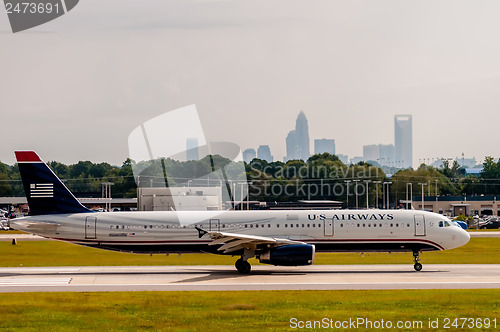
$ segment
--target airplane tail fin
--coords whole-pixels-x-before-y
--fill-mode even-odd
[[[72,213],[78,213],[93,212],[82,205],[47,165],[39,157],[34,151],[16,151],[15,153],[29,206],[31,215],[57,214]]]

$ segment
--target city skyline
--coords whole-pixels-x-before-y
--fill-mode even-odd
[[[0,69],[0,88],[2,99],[2,145],[0,161],[11,165],[15,163],[13,150],[38,150],[46,159],[68,163],[89,160],[120,165],[128,156],[127,137],[134,128],[151,118],[187,105],[196,104],[207,140],[211,142],[232,142],[243,148],[269,144],[276,161],[286,155],[284,139],[293,127],[298,111],[305,110],[309,123],[310,139],[336,137],[336,153],[361,157],[363,144],[393,142],[394,129],[390,120],[395,114],[413,114],[413,168],[423,159],[474,157],[480,162],[487,156],[500,157],[496,148],[500,79],[500,44],[492,43],[500,26],[496,13],[500,12],[500,3],[489,1],[480,6],[466,1],[434,1],[430,11],[427,3],[390,0],[349,2],[333,0],[312,5],[298,1],[261,1],[153,2],[141,7],[130,0],[89,1],[63,18],[15,35],[11,33],[7,15],[0,15],[0,41],[3,45],[2,62],[8,64]]]

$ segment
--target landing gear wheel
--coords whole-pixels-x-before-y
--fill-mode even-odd
[[[414,251],[413,253],[414,259],[414,268],[417,272],[422,270],[422,264],[420,262],[420,256],[419,258],[420,253],[418,251]]]
[[[240,274],[249,274],[251,270],[251,266],[248,262],[241,259],[238,259],[235,264],[236,269],[237,269]]]

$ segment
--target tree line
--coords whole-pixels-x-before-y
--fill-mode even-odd
[[[382,182],[390,182],[390,202],[404,200],[408,189],[412,196],[420,196],[423,183],[425,195],[496,195],[500,194],[500,162],[490,157],[485,158],[483,171],[478,175],[466,175],[464,170],[456,161],[452,163],[445,161],[442,167],[438,168],[422,164],[419,168],[399,170],[390,177],[379,167],[363,162],[353,165],[346,165],[335,155],[325,153],[311,156],[307,161],[299,160],[269,162],[255,158],[249,163],[235,163],[220,156],[207,156],[198,161],[178,161],[170,159],[162,159],[151,162],[144,166],[129,159],[125,160],[121,166],[114,166],[107,163],[95,163],[84,161],[69,165],[54,161],[47,163],[55,173],[77,197],[100,197],[102,182],[113,182],[112,197],[137,197],[137,187],[133,172],[134,168],[142,170],[141,186],[155,186],[159,185],[176,186],[184,185],[193,179],[206,179],[212,186],[214,181],[224,181],[222,174],[241,181],[249,181],[250,200],[271,201],[325,200],[349,201],[349,206],[354,206],[356,197],[360,207],[366,206],[366,196],[370,206],[374,206],[377,195],[381,201],[383,192]],[[25,196],[17,164],[11,166],[0,162],[0,196]],[[219,174],[220,178],[209,178],[206,174]],[[193,182],[193,186],[201,185]]]

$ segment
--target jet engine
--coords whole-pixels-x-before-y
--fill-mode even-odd
[[[269,264],[277,266],[296,266],[309,265],[313,264],[314,260],[315,252],[315,246],[307,244],[294,244],[292,245],[287,245],[279,247],[273,248],[268,249],[260,253],[259,258],[260,263]]]

